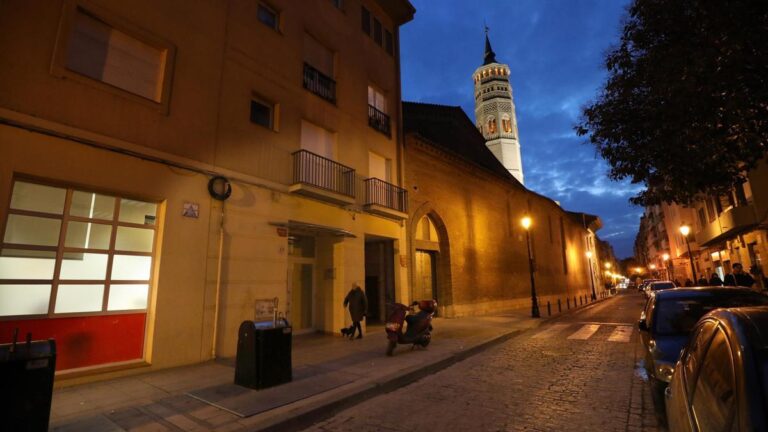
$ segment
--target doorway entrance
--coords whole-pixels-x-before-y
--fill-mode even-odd
[[[436,269],[437,251],[416,250],[415,259],[415,286],[414,293],[422,293],[422,298],[417,298],[413,300],[424,300],[430,298],[436,300],[440,305],[440,299],[438,299]]]
[[[295,332],[308,332],[314,330],[314,311],[315,285],[315,238],[310,236],[293,235],[288,238],[288,303],[287,307],[289,320]]]
[[[366,319],[367,323],[380,323],[386,319],[386,305],[395,302],[394,269],[394,240],[370,236],[366,236],[365,243],[365,291],[368,302],[368,314]]]

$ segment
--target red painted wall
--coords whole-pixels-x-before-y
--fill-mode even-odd
[[[143,358],[144,336],[146,313],[78,317],[43,319],[0,321],[0,343],[11,343],[14,327],[19,329],[18,342],[23,343],[28,332],[32,332],[32,340],[38,340],[52,338],[56,340],[57,350],[56,370],[62,370]]]

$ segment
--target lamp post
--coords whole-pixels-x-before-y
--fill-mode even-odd
[[[649,263],[649,268],[651,271],[652,278],[653,277],[657,277],[656,269],[656,265],[652,263],[650,265]]]
[[[680,233],[684,236],[689,258],[694,284],[696,280],[697,282],[697,277],[691,252],[688,237],[689,232],[690,234],[690,227],[686,225],[682,225],[680,228]]]
[[[592,296],[591,296],[593,301],[596,300],[596,293],[594,284],[594,280],[591,257],[592,259],[592,252],[587,250],[586,255],[588,259],[589,272],[591,284],[592,292]]]
[[[521,224],[526,232],[526,239],[527,245],[531,286],[531,300],[532,304],[531,309],[531,316],[534,318],[539,318],[540,314],[536,292],[535,288],[534,267],[534,261],[532,255],[532,250],[529,231],[532,221],[530,217],[527,215],[521,219]]]
[[[669,264],[668,262],[670,257],[668,253],[663,253],[662,258],[664,264],[664,268],[667,279],[668,280],[672,280],[669,269]]]

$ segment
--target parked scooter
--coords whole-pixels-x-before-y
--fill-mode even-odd
[[[414,302],[409,306],[398,303],[393,304],[393,309],[385,325],[388,341],[388,346],[386,352],[387,356],[392,356],[397,344],[412,344],[412,349],[417,345],[427,347],[431,341],[432,319],[436,311],[437,303],[435,300],[421,300],[423,301]],[[419,306],[419,312],[415,313],[414,306]],[[407,323],[407,329],[403,329],[403,323]]]

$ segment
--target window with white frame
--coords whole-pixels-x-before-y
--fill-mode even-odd
[[[145,40],[133,36],[115,28],[105,21],[81,7],[77,7],[74,12],[64,60],[64,67],[69,70],[158,103],[162,101],[166,76],[166,64],[168,60],[168,48],[149,43]]]
[[[52,186],[18,179],[13,186],[8,214],[0,248],[0,317],[19,316],[54,316],[62,314],[96,314],[123,311],[141,311],[147,308],[156,238],[157,203],[131,199],[71,188]]]

